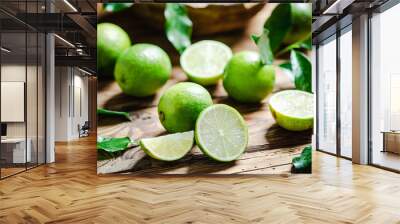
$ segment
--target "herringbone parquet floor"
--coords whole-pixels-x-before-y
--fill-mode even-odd
[[[40,167],[7,179],[0,181],[0,223],[164,223],[170,224],[189,223],[366,223],[377,224],[400,223],[400,175],[367,166],[353,165],[348,161],[318,152],[314,154],[313,175],[273,176],[205,177],[144,177],[114,176],[100,177],[96,175],[96,148],[87,146],[95,143],[95,138],[89,138],[76,142],[57,145],[57,163]]]

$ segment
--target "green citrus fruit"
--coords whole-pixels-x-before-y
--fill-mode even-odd
[[[227,162],[235,160],[242,155],[246,148],[248,143],[248,128],[244,120],[239,112],[233,108],[229,106],[221,104],[217,104],[207,108],[201,112],[196,123],[195,136],[198,147],[208,156],[218,161]]]
[[[194,130],[196,120],[201,111],[213,104],[211,96],[205,88],[197,84],[188,82],[181,82],[169,88],[165,92],[161,97],[158,106],[158,110],[159,118],[162,124],[166,130],[172,133],[179,132],[183,132],[191,130]]]
[[[223,74],[224,69],[227,63],[232,56],[232,52],[230,48],[223,43],[217,41],[209,40],[204,40],[196,43],[190,46],[185,50],[180,58],[180,63],[182,68],[188,76],[190,80],[199,84],[204,85],[211,85],[216,84]]]
[[[158,137],[150,138],[145,138],[140,141],[141,147],[146,154],[155,159],[165,161],[172,161],[177,160],[185,156],[191,149],[193,145],[194,141],[194,131],[188,131],[190,132],[178,133]]]
[[[313,94],[304,91],[296,90],[287,90],[276,93],[272,96],[269,101],[269,106],[270,110],[278,125],[288,130],[293,131],[302,131],[310,129],[313,127],[314,113],[314,99]]]
[[[283,41],[284,44],[289,45],[299,41],[304,40],[310,36],[311,34],[312,15],[312,11],[311,4],[307,3],[301,3],[303,4],[296,3],[292,3],[290,4],[291,12],[291,19],[292,23],[290,30],[286,35]]]
[[[268,94],[272,92],[275,82],[275,71],[273,65],[263,65],[258,53],[249,51],[244,51],[234,55],[227,65],[224,74],[223,85],[229,96],[238,101],[248,103],[254,103],[259,102],[265,98]]]
[[[169,78],[172,70],[171,62],[166,52],[156,45],[148,44],[136,44],[126,50],[118,59],[115,68],[114,74],[117,82],[125,94],[138,97],[142,97],[155,94],[157,90],[165,84]]]
[[[110,23],[101,23],[97,25],[97,57],[99,73],[103,75],[112,76],[113,74],[115,64],[118,58],[122,52],[131,46],[131,41],[127,33],[120,27],[114,24]]]

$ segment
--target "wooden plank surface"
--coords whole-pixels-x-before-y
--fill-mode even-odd
[[[281,175],[257,176],[253,175],[229,176],[193,176],[182,178],[169,175],[143,177],[124,175],[97,175],[95,164],[96,153],[95,146],[95,136],[66,143],[56,143],[56,163],[46,164],[34,169],[0,181],[0,224],[29,223],[49,223],[64,224],[99,223],[182,224],[226,223],[233,224],[265,223],[272,224],[312,224],[316,223],[333,224],[367,223],[374,224],[400,224],[400,175],[370,166],[354,164],[350,161],[319,152],[313,151],[313,175]]]
[[[214,103],[222,103],[230,105],[239,110],[244,117],[249,128],[249,144],[246,151],[238,161],[230,163],[221,163],[213,161],[201,153],[196,146],[185,158],[175,162],[162,162],[151,159],[142,152],[139,147],[130,149],[118,158],[98,162],[98,174],[120,172],[126,174],[244,174],[248,173],[255,174],[265,174],[290,173],[291,163],[292,158],[300,153],[303,147],[311,142],[311,131],[301,132],[293,132],[287,131],[277,126],[268,108],[268,98],[259,104],[242,104],[234,101],[228,97],[221,83],[215,86],[207,87],[213,98]],[[157,113],[157,104],[160,97],[165,90],[176,83],[188,80],[177,62],[178,55],[169,45],[162,33],[158,32],[150,32],[144,27],[140,28],[140,22],[122,20],[120,23],[130,34],[143,42],[150,42],[162,46],[172,58],[173,64],[172,77],[162,89],[154,96],[143,98],[130,97],[122,93],[117,83],[110,79],[100,79],[98,90],[98,106],[107,109],[129,112],[133,121],[128,121],[112,118],[99,119],[98,136],[131,137],[136,139],[167,134],[159,121]],[[200,39],[215,39],[225,42],[236,52],[244,50],[256,50],[255,45],[250,41],[249,36],[261,30],[263,22],[270,12],[271,7],[266,7],[251,20],[246,30],[237,32],[209,37],[194,37]],[[293,84],[290,78],[277,68],[277,79],[274,92],[293,88]],[[117,18],[113,17],[109,20],[116,22]],[[283,59],[276,61],[280,64]]]

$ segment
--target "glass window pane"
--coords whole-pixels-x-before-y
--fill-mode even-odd
[[[318,102],[316,100],[317,91],[316,86],[317,88],[316,81],[316,77],[317,73],[316,71],[317,65],[316,67],[317,59],[317,52],[315,44],[314,46],[313,44],[311,56],[312,64],[312,91],[314,94],[314,102]],[[312,141],[312,148],[315,149],[316,149],[316,127],[317,122],[314,122],[313,132]],[[316,103],[314,106],[314,117],[317,117],[316,113],[317,111],[316,109],[317,107]]]
[[[27,34],[27,78],[26,82],[27,94],[26,102],[27,106],[27,140],[31,151],[30,156],[31,157],[27,165],[29,169],[29,167],[33,167],[37,165],[38,151],[37,135],[38,129],[38,118],[37,120],[38,113],[37,109],[38,99],[38,86],[37,88],[38,79],[37,75],[38,71],[37,65],[38,61],[38,52],[37,45],[38,37],[36,32],[29,31]]]
[[[1,155],[2,177],[8,176],[25,170],[26,161],[30,161],[30,152],[29,142],[27,145],[26,136],[25,103],[26,77],[26,33],[24,32],[1,33],[1,46],[9,50],[6,51],[2,50],[1,65],[1,121],[3,125],[3,129],[1,143]]]
[[[374,15],[371,20],[372,30],[372,52],[371,103],[371,119],[372,123],[371,127],[372,139],[372,163],[393,169],[400,170],[400,102],[398,97],[400,94],[400,70],[398,56],[398,52],[400,52],[400,45],[397,43],[400,38],[400,34],[397,29],[393,29],[393,27],[398,27],[398,21],[400,21],[400,3],[392,8],[379,14]]]
[[[340,70],[341,68],[340,77],[340,107],[341,135],[340,139],[341,141],[341,145],[340,149],[341,151],[341,155],[350,158],[352,157],[352,34],[351,30],[341,35],[340,40]]]
[[[1,70],[1,103],[0,110],[2,115],[1,120],[1,125],[0,164],[1,178],[8,176],[45,162],[45,54],[45,36],[23,22],[28,14],[44,13],[45,0],[33,1],[18,0],[16,1],[0,1],[0,6],[4,12],[0,12],[1,23],[0,24],[0,32],[1,58],[0,62]],[[39,17],[34,16],[30,19],[36,19]]]
[[[334,36],[332,40],[326,43],[319,46],[318,53],[318,122],[318,149],[332,153],[336,153],[336,39]]]

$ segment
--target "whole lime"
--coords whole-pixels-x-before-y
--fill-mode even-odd
[[[229,96],[240,102],[249,103],[257,103],[264,99],[268,94],[272,92],[275,82],[275,71],[273,65],[263,65],[258,53],[249,51],[244,51],[234,55],[227,65],[224,74],[223,85]]]
[[[114,24],[110,23],[101,23],[97,25],[97,53],[98,69],[100,74],[108,76],[112,76],[113,74],[115,64],[117,59],[123,51],[131,46],[131,41],[127,33],[120,27]]]
[[[291,18],[292,24],[290,30],[286,35],[283,41],[284,44],[289,45],[298,41],[304,40],[305,39],[311,35],[312,13],[312,11],[311,4],[307,3],[292,3],[290,4]]]
[[[165,84],[169,78],[172,70],[171,62],[166,52],[156,45],[148,44],[136,44],[126,50],[118,59],[115,68],[114,74],[117,82],[125,94],[138,97],[142,97],[155,94],[157,90]]]
[[[166,130],[173,133],[178,132],[183,132],[191,130],[194,130],[196,121],[198,116],[204,109],[213,104],[212,99],[209,93],[205,88],[200,85],[194,83],[188,82],[181,82],[167,89],[160,99],[158,106],[158,113],[160,121]]]

